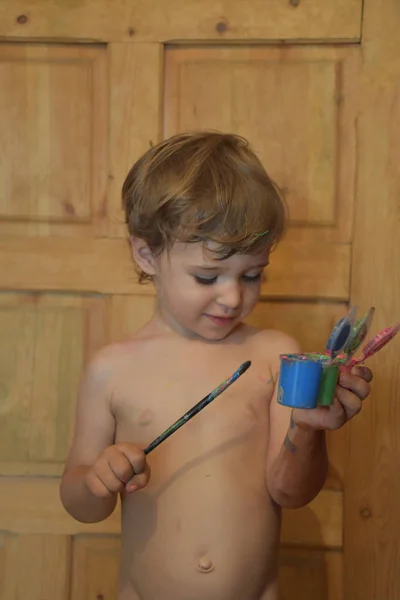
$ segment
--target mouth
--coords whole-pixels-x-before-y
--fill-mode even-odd
[[[236,317],[222,317],[210,315],[206,314],[205,316],[215,324],[219,326],[225,326],[230,325],[234,322],[235,318]]]

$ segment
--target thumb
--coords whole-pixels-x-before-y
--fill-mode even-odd
[[[369,383],[371,382],[373,378],[373,374],[371,370],[367,367],[362,365],[360,366],[356,366],[352,368],[351,373],[360,377]]]
[[[137,446],[132,444],[127,443],[123,443],[118,446],[121,452],[127,459],[131,465],[133,470],[134,474],[138,474],[143,472],[145,468],[146,462],[146,456],[144,453],[144,451]]]
[[[132,493],[140,489],[143,489],[148,483],[150,477],[151,471],[150,467],[146,461],[144,466],[144,470],[140,473],[134,475],[130,481],[126,484],[125,488],[128,493]]]

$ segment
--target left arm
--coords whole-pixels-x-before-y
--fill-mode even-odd
[[[275,388],[269,411],[269,442],[267,460],[267,486],[272,499],[281,506],[287,508],[297,508],[305,505],[315,498],[323,487],[328,473],[328,461],[325,430],[339,428],[360,411],[361,401],[367,397],[370,391],[369,383],[372,379],[372,373],[368,368],[354,368],[352,373],[341,373],[334,403],[330,408],[320,407],[309,410],[293,409],[280,405],[277,401],[278,381],[275,382]],[[277,353],[297,353],[301,351],[297,343],[283,334],[279,344],[283,350],[277,349]],[[278,364],[275,372],[279,370]]]
[[[296,425],[290,408],[278,405],[275,392],[271,401],[270,414],[270,434],[267,461],[267,483],[269,492],[273,500],[282,507],[289,508],[297,508],[307,504],[317,495],[324,485],[328,470],[328,461],[325,431],[301,428]]]

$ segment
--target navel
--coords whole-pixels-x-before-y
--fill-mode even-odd
[[[198,570],[201,572],[206,573],[211,572],[214,568],[214,566],[211,560],[208,556],[204,556],[199,560],[198,565]]]

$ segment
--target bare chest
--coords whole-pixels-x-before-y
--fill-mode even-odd
[[[114,412],[116,420],[116,442],[128,441],[145,447],[236,370],[240,363],[239,356],[218,364],[211,362],[200,369],[198,365],[189,363],[183,371],[178,362],[165,360],[163,364],[143,364],[141,373],[147,377],[130,377],[128,372],[120,381],[116,389],[114,404]],[[251,437],[265,436],[268,425],[268,408],[273,389],[272,384],[256,365],[252,364],[249,370],[230,387],[165,441],[159,448],[188,460],[202,453],[214,452]]]

